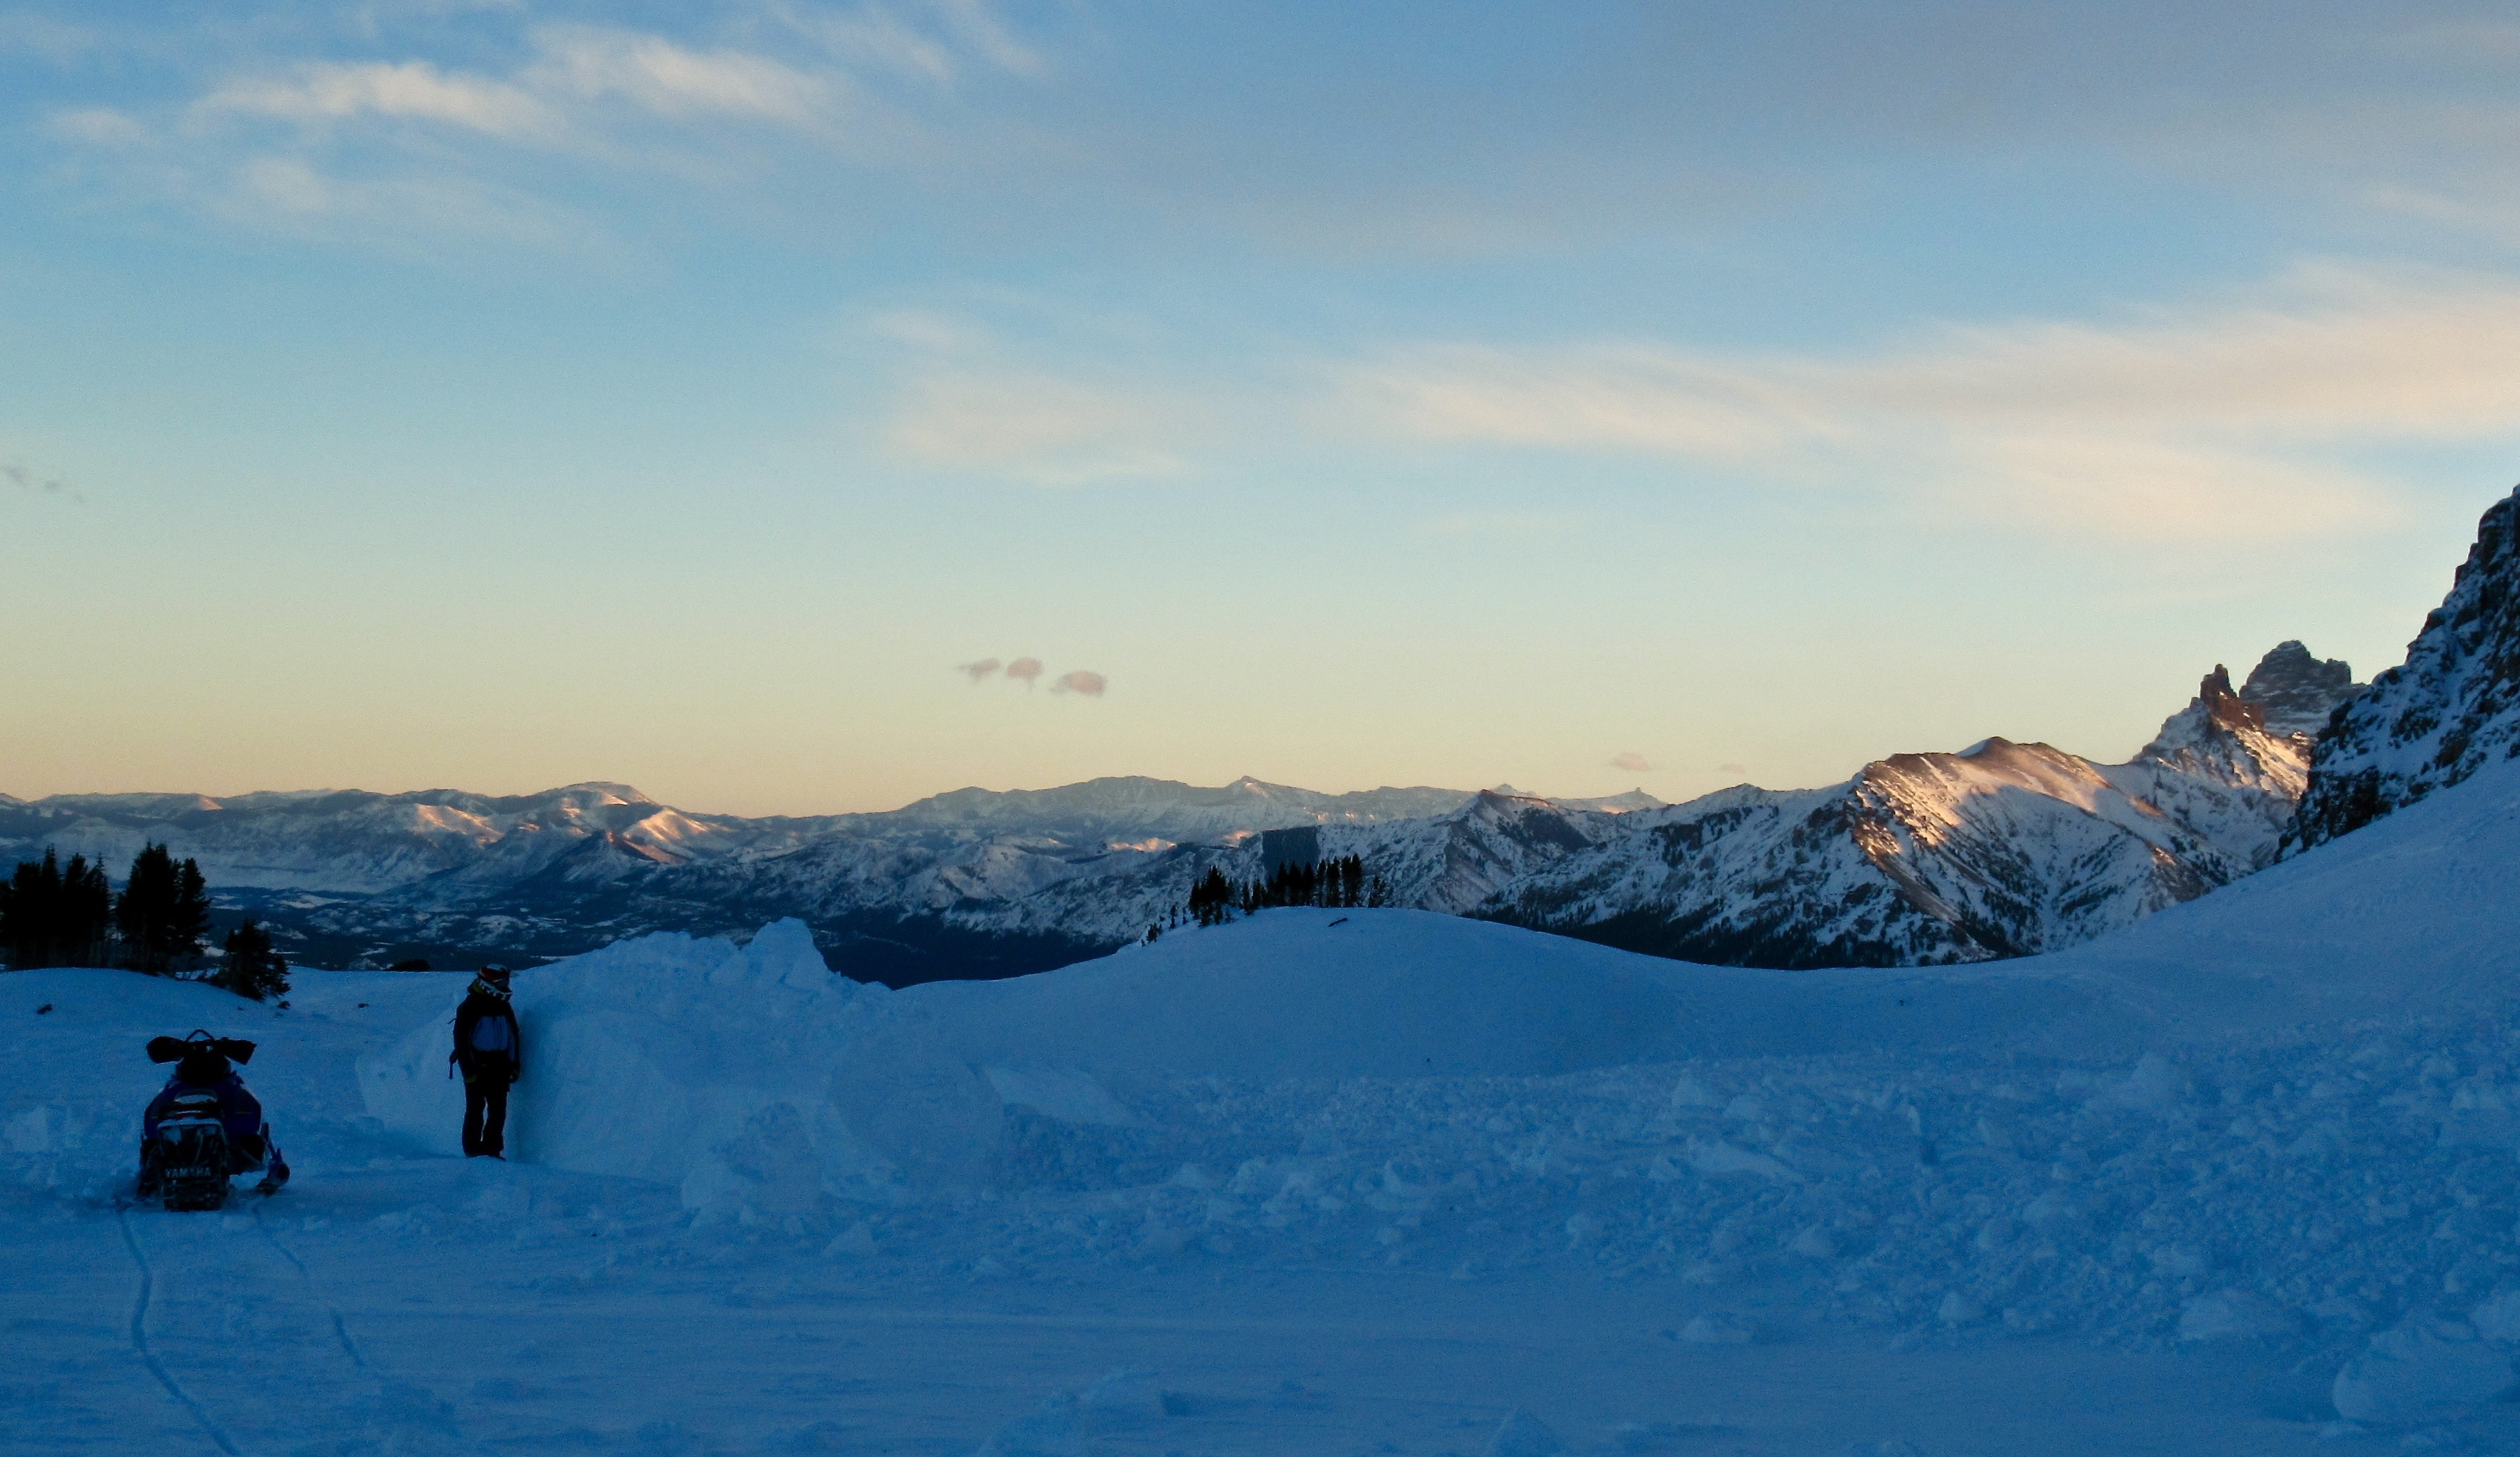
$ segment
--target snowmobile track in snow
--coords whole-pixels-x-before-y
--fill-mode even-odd
[[[185,1409],[218,1448],[231,1457],[243,1457],[240,1449],[220,1427],[171,1374],[151,1348],[147,1334],[147,1319],[154,1291],[154,1271],[129,1222],[129,1203],[118,1201],[114,1209],[125,1246],[139,1269],[140,1281],[129,1325],[129,1336],[134,1351],[174,1400]]]
[[[325,1294],[301,1259],[269,1228],[257,1204],[251,1211],[256,1229],[296,1272],[309,1297],[327,1312],[338,1346],[351,1364],[363,1373],[374,1375],[374,1370],[349,1333],[342,1312]]]

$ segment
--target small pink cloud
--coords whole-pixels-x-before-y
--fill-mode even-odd
[[[1651,771],[1652,765],[1642,755],[1632,751],[1618,754],[1609,764],[1612,768],[1631,773],[1643,773]]]
[[[1074,670],[1062,676],[1054,683],[1053,691],[1062,693],[1072,692],[1088,696],[1102,697],[1107,689],[1107,680],[1102,674],[1085,670]]]
[[[1749,772],[1748,766],[1738,763],[1725,763],[1718,766],[1719,773],[1729,774],[1747,775]]]
[[[991,657],[956,666],[956,671],[966,674],[975,686],[987,678],[999,672],[1004,666],[998,658]]]
[[[1010,680],[1023,682],[1029,689],[1044,671],[1041,659],[1030,657],[1021,657],[1005,666],[1005,674]]]

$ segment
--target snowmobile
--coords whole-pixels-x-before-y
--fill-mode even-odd
[[[158,1037],[146,1045],[152,1062],[176,1064],[172,1077],[146,1110],[136,1197],[160,1199],[169,1212],[216,1210],[225,1204],[234,1175],[260,1169],[265,1172],[254,1192],[273,1194],[289,1180],[290,1170],[255,1099],[245,1087],[232,1065],[249,1063],[256,1045],[249,1041],[217,1038],[198,1029],[186,1038]]]

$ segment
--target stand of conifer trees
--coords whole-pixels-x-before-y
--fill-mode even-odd
[[[160,976],[197,967],[211,909],[203,879],[195,860],[174,861],[163,845],[150,844],[138,855],[119,896],[111,891],[103,866],[75,854],[65,867],[52,848],[40,861],[21,861],[0,891],[0,951],[12,970],[67,965],[122,966]]]
[[[1191,891],[1187,908],[1192,919],[1201,926],[1214,926],[1230,918],[1237,908],[1246,915],[1266,907],[1312,906],[1328,908],[1379,907],[1388,903],[1388,888],[1379,876],[1369,877],[1360,856],[1350,856],[1307,864],[1288,862],[1268,877],[1237,885],[1218,867],[1212,865]]]
[[[222,968],[208,978],[211,983],[233,993],[258,1001],[289,992],[286,960],[275,950],[269,935],[250,916],[240,923],[223,942],[225,959]]]
[[[105,965],[111,953],[113,897],[102,864],[90,864],[83,855],[74,855],[65,868],[54,850],[48,849],[40,861],[19,861],[10,880],[0,887],[0,953],[12,969],[64,965]]]

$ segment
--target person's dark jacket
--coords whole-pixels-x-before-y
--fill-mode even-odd
[[[460,1066],[467,1082],[485,1073],[494,1073],[512,1083],[520,1078],[522,1058],[521,1030],[509,998],[495,993],[476,982],[460,1005],[455,1018],[452,1059]],[[485,1019],[505,1019],[508,1048],[506,1054],[484,1053],[476,1048],[477,1036]]]

